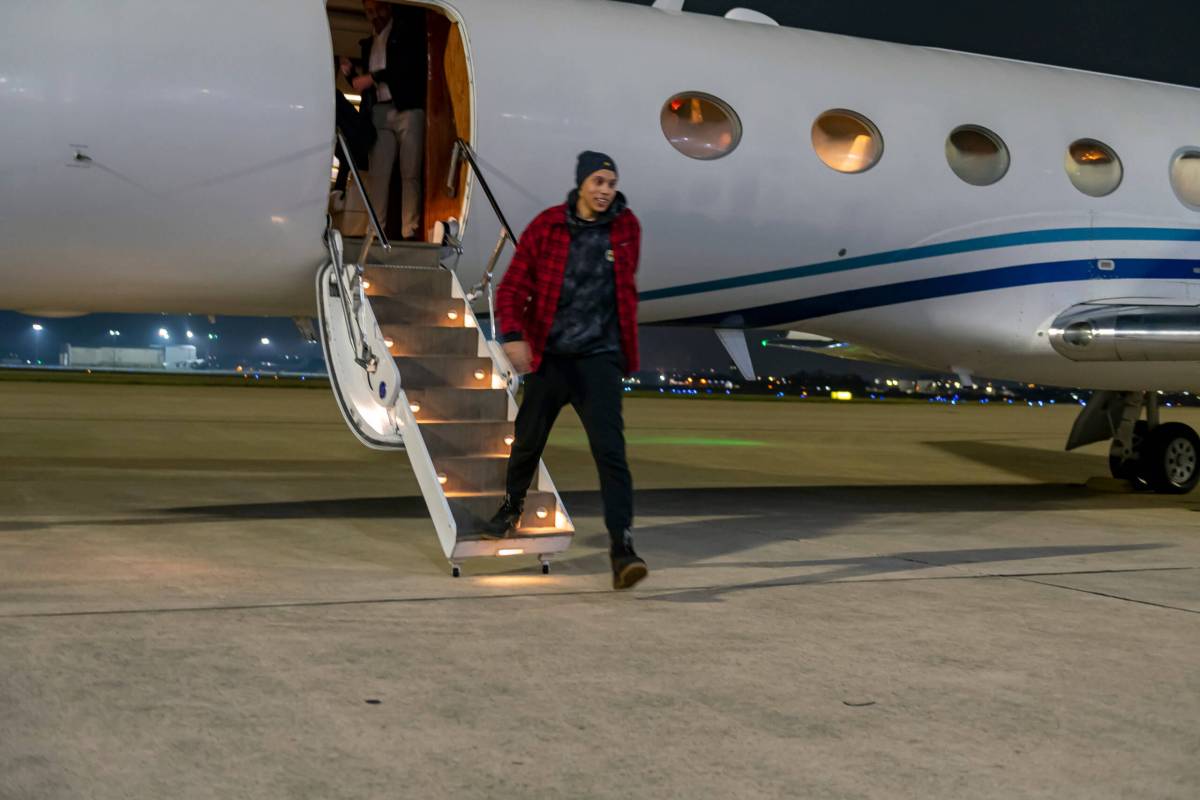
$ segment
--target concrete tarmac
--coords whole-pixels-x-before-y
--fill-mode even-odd
[[[3,800],[257,798],[759,798],[1194,798],[1200,796],[1200,615],[1200,496],[1162,497],[1087,488],[1088,478],[1106,474],[1105,447],[1061,453],[1075,408],[631,399],[625,408],[638,511],[637,541],[653,572],[633,593],[610,592],[597,482],[577,419],[565,412],[546,456],[580,531],[572,550],[544,577],[527,557],[468,563],[464,578],[451,579],[404,456],[366,451],[347,432],[327,391],[314,390],[0,383],[0,796]],[[1197,411],[1166,410],[1164,416],[1200,425]]]

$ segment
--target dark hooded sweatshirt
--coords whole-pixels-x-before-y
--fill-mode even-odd
[[[584,220],[577,215],[578,189],[568,195],[566,210],[567,222],[571,237],[569,254],[558,304],[545,349],[550,354],[573,356],[587,356],[621,351],[615,291],[612,248],[610,235],[612,222],[626,207],[625,197],[619,191],[609,208],[594,220]]]

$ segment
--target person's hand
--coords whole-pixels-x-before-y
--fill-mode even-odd
[[[531,363],[532,357],[530,348],[528,343],[524,341],[515,341],[502,344],[507,357],[518,374],[528,374],[531,370]]]
[[[375,85],[372,75],[361,75],[355,77],[351,82],[352,87],[358,92],[361,93]]]
[[[348,57],[342,56],[339,59],[339,70],[344,77],[349,78],[352,70],[352,62]]]

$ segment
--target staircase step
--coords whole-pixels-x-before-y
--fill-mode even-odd
[[[437,387],[404,389],[410,404],[417,404],[420,409],[414,412],[418,423],[436,421],[505,421],[508,417],[508,395],[506,389],[468,389]]]
[[[453,282],[451,273],[447,270],[422,268],[412,269],[367,265],[364,270],[364,277],[370,284],[366,289],[368,296],[399,296],[413,298],[447,299],[451,297]]]
[[[466,302],[460,298],[447,297],[440,299],[431,297],[402,295],[394,296],[374,295],[375,285],[367,292],[371,297],[371,303],[377,322],[381,325],[427,326],[451,328],[464,328],[468,317]]]
[[[513,435],[514,423],[506,421],[455,421],[453,422],[431,422],[420,425],[421,434],[430,453],[436,459],[440,457],[478,455],[506,456],[512,447],[504,439]]]
[[[504,492],[493,492],[447,498],[456,522],[459,541],[479,539],[482,525],[493,516],[502,504],[504,497]],[[529,492],[526,498],[524,514],[513,536],[528,536],[562,535],[565,530],[554,527],[558,508],[554,494],[549,492]],[[538,510],[544,511],[545,517],[538,517]]]
[[[459,456],[434,458],[434,465],[440,478],[445,477],[442,487],[444,493],[448,496],[503,491],[505,487],[508,456],[484,455],[482,456]]]
[[[442,250],[441,246],[420,242],[412,242],[394,241],[390,250],[385,250],[378,244],[373,245],[366,260],[368,264],[375,264],[432,267],[439,267]],[[353,262],[359,258],[363,239],[357,238],[344,238],[344,250],[347,260]]]
[[[393,356],[419,356],[430,355],[453,356],[478,356],[480,341],[479,331],[474,328],[451,328],[427,326],[380,325],[384,338],[391,340],[390,351]]]
[[[490,389],[492,385],[492,360],[487,358],[455,356],[401,356],[394,358],[402,377],[402,385],[406,388],[452,387],[466,389]]]

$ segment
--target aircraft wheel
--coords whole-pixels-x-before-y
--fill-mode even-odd
[[[1140,473],[1154,492],[1169,494],[1184,494],[1192,491],[1200,480],[1200,436],[1189,426],[1176,422],[1162,424],[1155,428],[1145,440],[1142,449]]]
[[[1134,458],[1127,460],[1122,460],[1116,455],[1110,453],[1109,460],[1110,474],[1115,478],[1128,481],[1133,484],[1136,489],[1150,489],[1148,482],[1143,474],[1143,454],[1148,431],[1148,423],[1144,420],[1140,420],[1135,423],[1133,435],[1133,442]]]

